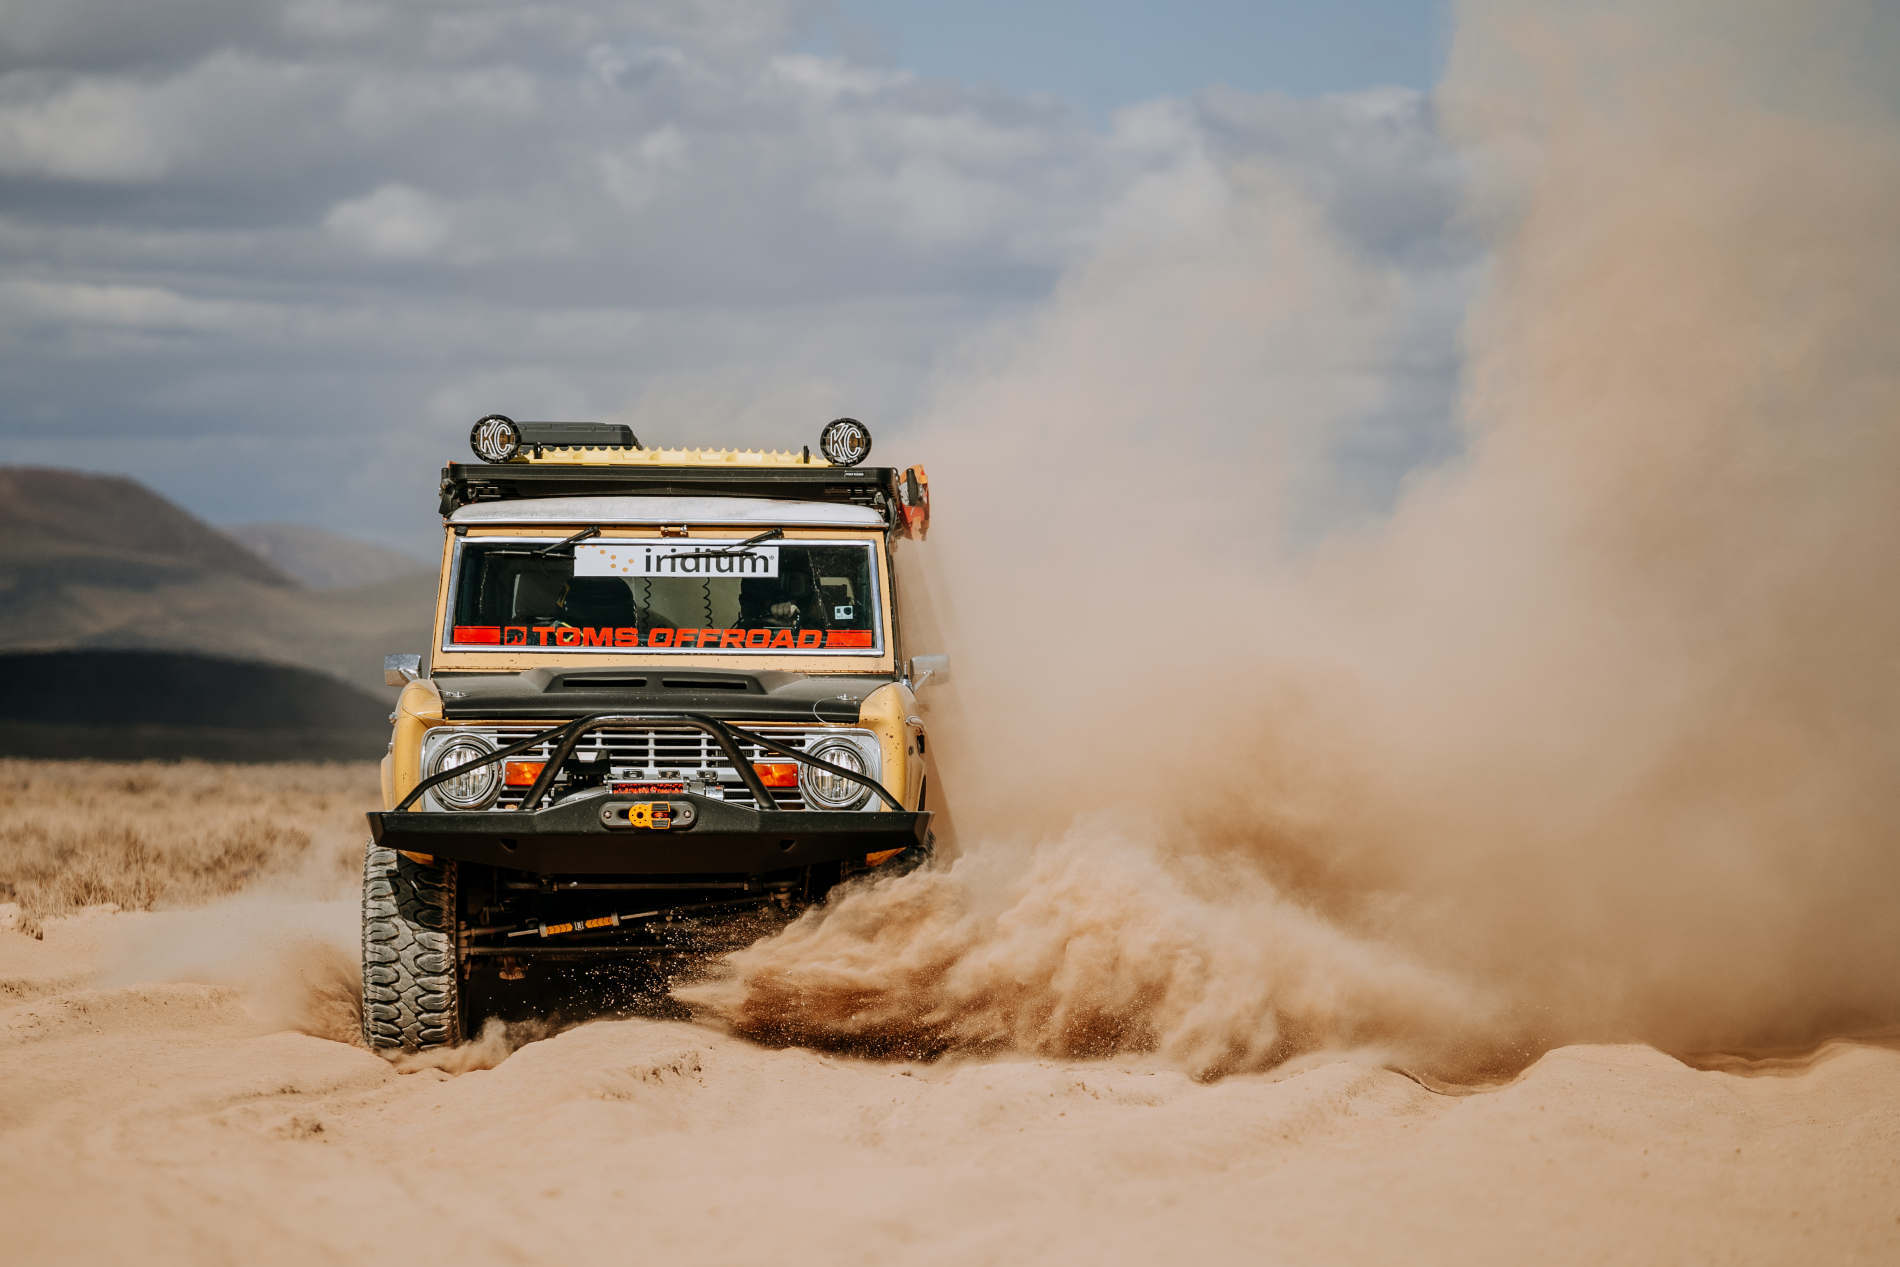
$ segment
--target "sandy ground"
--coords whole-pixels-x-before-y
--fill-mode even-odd
[[[248,909],[241,903],[170,915],[91,914],[51,922],[45,941],[0,934],[0,1212],[9,1262],[329,1262],[402,1253],[425,1261],[968,1262],[1862,1262],[1900,1262],[1900,1051],[1839,1043],[1798,1059],[1700,1071],[1645,1047],[1573,1047],[1551,1052],[1508,1086],[1445,1095],[1367,1061],[1332,1059],[1206,1085],[1138,1060],[876,1063],[756,1045],[679,1021],[596,1021],[523,1046],[489,1069],[404,1071],[357,1047],[283,1027],[321,1028],[330,952],[352,916],[346,903]],[[256,943],[266,914],[275,940]]]

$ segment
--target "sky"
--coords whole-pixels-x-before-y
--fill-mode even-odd
[[[628,420],[648,443],[803,445],[839,413],[867,419],[888,456],[975,349],[1007,341],[1107,249],[1176,232],[1184,191],[1271,173],[1279,198],[1310,209],[1349,252],[1394,279],[1395,334],[1380,366],[1403,381],[1341,434],[1339,461],[1376,497],[1445,442],[1462,303],[1480,261],[1457,220],[1461,169],[1437,124],[1429,91],[1445,47],[1446,12],[1432,3],[960,4],[850,0],[406,0],[11,0],[0,36],[0,460],[132,474],[215,523],[308,522],[418,549],[432,535],[434,476],[480,414]]]
[[[1441,5],[1424,0],[1360,0],[1356,3],[1315,4],[1301,0],[1202,0],[1198,3],[1162,4],[1137,0],[1045,0],[1041,3],[977,0],[954,4],[917,0],[842,0],[828,21],[822,22],[812,46],[1020,97],[1053,96],[1101,118],[1120,107],[1151,98],[1189,96],[1216,86],[1305,97],[1387,84],[1427,90],[1440,71],[1447,18]]]

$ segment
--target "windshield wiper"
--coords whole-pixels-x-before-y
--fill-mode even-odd
[[[583,540],[600,535],[601,529],[597,526],[590,526],[568,538],[530,552],[533,557],[545,557],[561,549],[572,546]]]
[[[777,527],[768,529],[745,540],[728,547],[721,547],[715,552],[720,553],[736,553],[769,540],[778,539],[784,536],[783,529]]]
[[[675,558],[714,558],[725,557],[746,552],[752,547],[773,539],[783,538],[784,533],[782,528],[771,528],[745,540],[727,546],[688,552],[680,552],[669,555]]]
[[[743,553],[752,547],[785,536],[782,528],[771,528],[732,545],[674,554],[670,557],[689,558],[718,558]],[[602,533],[598,526],[590,526],[563,540],[528,552],[533,557],[545,557],[587,539],[598,536]]]

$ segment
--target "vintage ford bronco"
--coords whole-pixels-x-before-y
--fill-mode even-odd
[[[906,656],[894,593],[893,543],[928,531],[928,486],[922,470],[865,467],[871,436],[855,419],[826,426],[817,453],[644,448],[618,424],[517,422],[495,414],[478,421],[470,439],[480,463],[447,465],[440,486],[445,538],[430,655],[389,656],[385,678],[400,689],[363,876],[363,1030],[371,1048],[412,1050],[454,1043],[471,1031],[503,983],[550,970],[570,973],[609,958],[651,958],[736,915],[792,912],[869,868],[914,866],[932,847],[925,730],[914,692],[947,673],[943,656]]]

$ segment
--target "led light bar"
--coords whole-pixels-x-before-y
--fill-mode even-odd
[[[476,456],[486,463],[498,464],[512,461],[525,450],[539,450],[545,448],[641,448],[630,426],[620,424],[593,422],[528,421],[518,422],[500,414],[490,414],[478,420],[471,431],[470,444]]]

